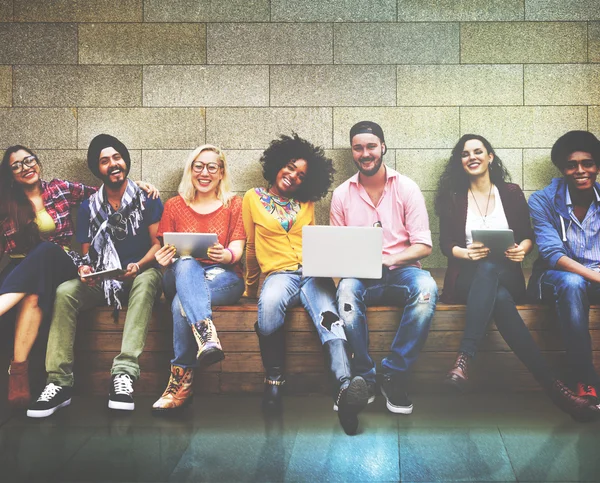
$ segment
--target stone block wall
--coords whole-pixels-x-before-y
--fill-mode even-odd
[[[221,146],[228,155],[237,192],[263,183],[257,159],[270,140],[279,134],[294,131],[325,148],[336,164],[336,185],[354,173],[348,142],[348,128],[357,120],[373,119],[383,126],[389,150],[385,162],[419,182],[429,205],[432,231],[438,230],[432,202],[440,170],[461,133],[480,133],[490,140],[510,169],[512,177],[529,193],[544,186],[556,173],[549,159],[549,149],[557,137],[570,129],[588,129],[600,136],[600,0],[220,0],[0,0],[0,149],[18,143],[30,146],[42,157],[45,178],[58,177],[95,183],[83,160],[90,138],[103,131],[120,137],[133,152],[133,176],[155,183],[168,198],[176,192],[183,161],[190,150],[206,142]],[[446,266],[437,246],[425,263],[428,268]],[[328,220],[328,199],[319,205],[318,218],[322,224]]]

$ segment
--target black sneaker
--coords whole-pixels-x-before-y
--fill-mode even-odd
[[[133,389],[133,379],[127,374],[117,374],[112,376],[112,380],[110,390],[108,406],[110,409],[131,411],[134,410]]]
[[[381,388],[381,393],[386,399],[386,405],[388,410],[397,414],[411,414],[413,410],[413,406],[404,387],[404,385],[399,377],[394,377],[390,374],[383,374],[383,382]]]
[[[42,418],[50,416],[61,408],[70,405],[72,388],[68,386],[58,386],[52,383],[48,383],[39,397],[36,402],[31,405],[27,412],[27,416],[33,418]]]

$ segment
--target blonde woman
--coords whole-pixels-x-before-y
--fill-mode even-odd
[[[184,407],[191,399],[194,367],[207,366],[218,362],[225,357],[212,320],[211,306],[232,304],[238,301],[245,289],[240,263],[245,243],[245,235],[242,216],[242,200],[233,194],[230,187],[228,167],[224,153],[217,146],[203,145],[193,151],[186,161],[177,196],[167,201],[158,231],[159,239],[167,232],[217,233],[218,243],[208,250],[208,259],[177,258],[174,247],[165,245],[156,254],[156,259],[161,266],[168,267],[163,280],[165,294],[172,299],[174,358],[171,362],[171,376],[167,387],[162,396],[153,404],[153,411],[159,412],[172,411]]]

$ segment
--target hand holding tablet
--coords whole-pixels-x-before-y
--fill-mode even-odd
[[[514,235],[513,230],[507,229],[476,229],[472,231],[473,243],[477,242],[483,244],[489,251],[489,256],[500,257],[504,257],[507,250],[516,248],[515,247]]]

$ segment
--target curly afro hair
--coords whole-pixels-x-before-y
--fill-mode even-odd
[[[307,172],[303,182],[294,194],[294,199],[301,202],[318,201],[326,195],[333,181],[333,175],[335,171],[332,165],[332,160],[326,156],[322,147],[315,146],[308,141],[299,137],[295,132],[291,136],[281,135],[279,139],[273,140],[261,156],[260,161],[263,167],[263,176],[269,185],[273,185],[280,170],[290,162],[303,158],[307,164]]]

